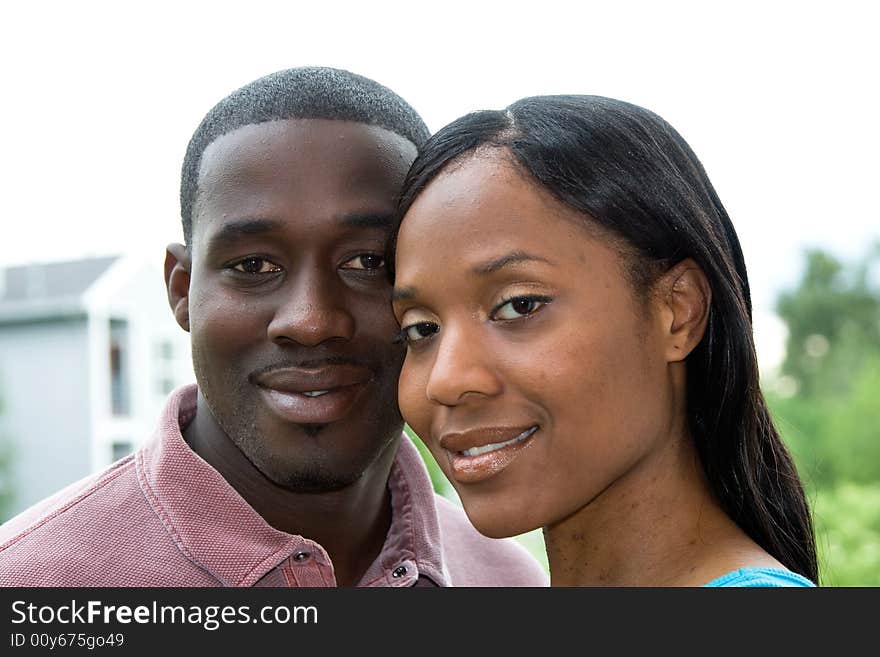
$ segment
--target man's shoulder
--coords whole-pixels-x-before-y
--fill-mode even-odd
[[[100,496],[101,492],[108,483],[120,476],[124,476],[133,466],[133,457],[129,456],[115,463],[105,470],[85,477],[71,484],[27,508],[0,525],[0,555],[11,545],[34,532],[51,530],[52,524],[67,515],[75,515],[80,508],[83,501],[96,495]]]
[[[147,506],[137,481],[133,457],[129,456],[100,472],[81,479],[23,511],[0,526],[0,586],[51,586],[82,585],[100,578],[103,569],[118,555],[126,534],[135,535],[140,531],[148,531],[144,522],[152,513]]]
[[[474,528],[461,507],[440,495],[436,495],[437,512],[440,522],[445,562],[454,586],[548,586],[549,578],[545,568],[514,538],[497,539],[489,538],[481,534]]]

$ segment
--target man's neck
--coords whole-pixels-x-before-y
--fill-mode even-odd
[[[395,439],[358,480],[341,490],[318,493],[306,493],[293,491],[272,482],[250,462],[219,426],[210,411],[200,400],[194,419],[183,430],[183,436],[193,451],[215,469],[269,525],[278,530],[314,541],[325,548],[333,563],[338,586],[354,586],[381,551],[391,523],[391,502],[387,479],[399,444]]]

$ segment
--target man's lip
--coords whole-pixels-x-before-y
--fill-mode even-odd
[[[259,392],[266,405],[274,414],[285,422],[296,424],[326,424],[340,420],[350,413],[352,409],[362,397],[366,387],[363,383],[333,388],[316,396],[307,395],[297,392],[284,392],[270,388],[260,388]]]
[[[372,373],[369,368],[359,365],[328,365],[315,368],[291,367],[278,368],[252,376],[254,384],[267,389],[285,393],[303,393],[315,391],[324,391],[364,384],[372,378]]]
[[[456,453],[479,447],[496,443],[503,443],[511,440],[532,428],[538,426],[537,423],[526,423],[513,426],[493,426],[469,429],[461,431],[446,431],[439,438],[439,445],[444,449],[450,452]]]

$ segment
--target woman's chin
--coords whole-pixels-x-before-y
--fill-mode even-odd
[[[506,538],[520,535],[542,527],[541,524],[523,517],[523,514],[505,514],[484,510],[469,510],[466,504],[464,508],[469,519],[478,532],[487,537],[495,539]]]

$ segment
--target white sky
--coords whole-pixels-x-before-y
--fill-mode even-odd
[[[299,65],[325,65],[350,69],[392,87],[421,112],[432,131],[471,109],[501,108],[519,97],[545,93],[589,93],[621,98],[656,111],[679,130],[703,162],[741,237],[753,290],[759,356],[766,364],[780,358],[780,333],[771,311],[776,292],[797,280],[804,246],[821,245],[844,257],[859,255],[870,240],[880,236],[880,218],[873,193],[878,187],[880,26],[870,2],[745,2],[731,3],[697,2],[457,2],[171,2],[79,2],[7,3],[4,7],[0,39],[3,203],[0,266],[130,251],[160,260],[169,241],[179,241],[178,178],[183,153],[192,131],[210,107],[233,89],[271,71]]]

